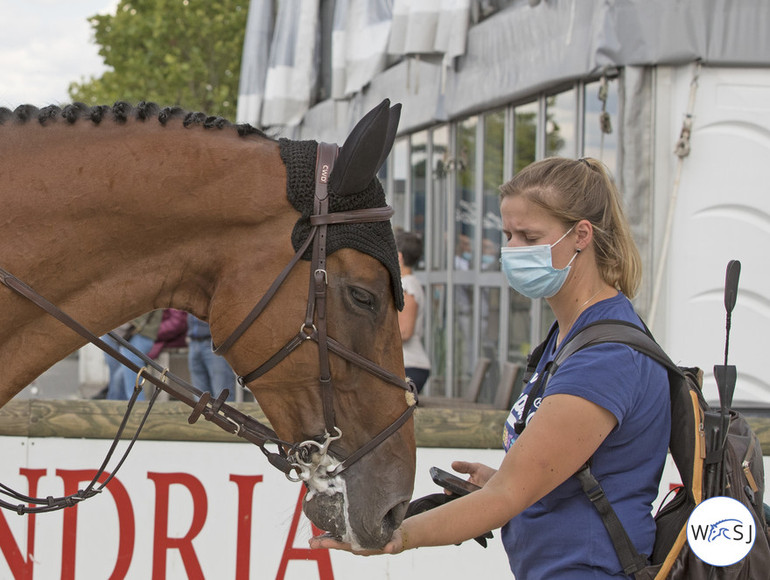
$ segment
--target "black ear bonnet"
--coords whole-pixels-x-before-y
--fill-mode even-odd
[[[329,213],[383,207],[387,205],[383,188],[376,174],[391,149],[400,113],[400,104],[390,108],[387,99],[363,118],[353,130],[340,151],[329,181]],[[403,309],[403,293],[396,245],[390,221],[353,224],[335,224],[327,227],[327,256],[342,248],[351,248],[367,254],[380,261],[389,270],[395,305],[399,310]],[[294,227],[291,239],[294,248],[297,252],[311,232],[310,217],[313,211],[317,142],[279,139],[280,154],[287,171],[287,196],[292,206],[302,214]],[[310,248],[302,258],[309,261],[312,257]]]

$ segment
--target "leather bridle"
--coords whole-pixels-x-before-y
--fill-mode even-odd
[[[317,343],[319,354],[319,380],[325,429],[322,442],[311,440],[293,446],[295,455],[289,458],[300,477],[304,480],[312,453],[326,453],[331,442],[340,438],[342,434],[335,421],[333,388],[329,360],[330,351],[384,381],[407,391],[407,408],[393,423],[345,459],[329,472],[330,476],[338,475],[397,431],[413,413],[416,402],[416,390],[412,381],[400,377],[362,356],[328,336],[326,304],[328,276],[326,268],[326,251],[327,229],[329,225],[388,221],[394,213],[391,206],[330,213],[328,183],[339,148],[335,144],[319,143],[316,158],[314,210],[310,218],[311,230],[308,237],[292,259],[278,276],[262,298],[243,321],[214,352],[221,355],[228,351],[261,314],[290,272],[312,243],[311,273],[305,319],[296,335],[282,348],[256,369],[237,379],[242,387],[267,373],[300,346],[311,340]]]
[[[256,369],[237,379],[243,386],[268,372],[301,345],[310,341],[317,343],[319,351],[319,377],[325,433],[304,442],[292,443],[280,439],[274,431],[254,418],[227,404],[229,389],[224,389],[214,401],[209,392],[203,392],[147,357],[114,332],[110,336],[143,360],[146,366],[140,367],[6,270],[0,268],[0,282],[38,306],[137,374],[136,386],[115,439],[102,465],[86,489],[62,498],[31,498],[0,485],[0,491],[25,503],[42,505],[38,507],[9,504],[0,500],[0,505],[21,514],[50,511],[71,506],[98,493],[115,474],[136,440],[160,389],[193,408],[187,422],[195,423],[201,416],[225,430],[257,445],[272,465],[284,472],[289,479],[308,482],[317,477],[332,478],[346,470],[400,429],[413,414],[417,402],[414,382],[398,376],[331,338],[327,335],[326,298],[327,294],[326,247],[327,229],[329,225],[387,221],[393,216],[393,210],[390,206],[330,213],[328,183],[338,150],[335,144],[319,143],[317,152],[314,212],[310,217],[311,231],[304,243],[274,281],[266,293],[241,323],[215,351],[222,355],[246,332],[263,311],[293,268],[312,244],[311,272],[306,315],[298,333],[282,348]],[[342,432],[336,425],[332,379],[330,371],[329,351],[382,380],[405,390],[407,408],[390,425],[344,459],[328,461],[329,446],[342,437]],[[100,486],[96,485],[113,453],[142,386],[147,381],[156,387],[142,421],[118,465]],[[278,453],[267,450],[266,444],[277,444]],[[150,374],[148,366],[160,372],[160,378]],[[318,473],[319,466],[324,466],[323,473]]]

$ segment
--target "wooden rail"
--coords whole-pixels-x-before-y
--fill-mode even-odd
[[[31,399],[10,402],[0,409],[0,436],[49,437],[111,439],[115,436],[127,403],[118,401],[73,400],[49,400]],[[417,446],[424,447],[497,449],[502,447],[502,429],[508,413],[504,411],[470,407],[440,407],[418,408],[415,413],[415,427]],[[140,438],[150,440],[240,442],[244,440],[228,433],[203,419],[190,426],[187,421],[191,409],[180,402],[157,402],[147,421]],[[764,455],[770,455],[770,418],[748,416],[747,420],[760,439]],[[236,405],[241,411],[263,422],[268,423],[257,403],[241,403]],[[147,404],[139,402],[123,437],[130,438]]]
[[[0,436],[47,437],[112,439],[116,433],[126,408],[126,402],[116,401],[28,399],[10,402],[0,409]],[[417,408],[415,415],[416,443],[422,447],[500,448],[502,444],[502,431],[507,412],[497,410],[466,408]],[[191,426],[187,421],[191,409],[182,403],[175,402],[156,402],[139,438],[149,440],[239,442],[246,441],[202,419]],[[147,402],[138,402],[122,438],[130,438],[147,406]],[[257,403],[236,403],[238,409],[262,422],[269,423]]]

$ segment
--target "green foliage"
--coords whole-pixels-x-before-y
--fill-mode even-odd
[[[241,58],[249,0],[121,0],[114,14],[97,15],[89,19],[100,54],[110,69],[99,78],[92,78],[82,83],[72,83],[68,91],[71,98],[91,105],[110,104],[121,99],[135,104],[141,101],[153,101],[162,106],[173,105],[235,120]]]
[[[514,145],[515,149],[514,166],[514,174],[518,173],[528,165],[536,160],[537,113],[533,111],[525,111],[517,111],[515,118]]]
[[[485,131],[484,154],[483,190],[487,195],[487,192],[493,192],[496,199],[498,194],[498,189],[503,180],[504,172],[503,168],[504,164],[503,154],[504,150],[505,128],[505,112],[500,108],[499,110],[484,115]]]

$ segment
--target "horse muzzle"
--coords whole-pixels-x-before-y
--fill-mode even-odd
[[[319,528],[335,538],[348,543],[355,549],[382,549],[391,538],[393,533],[402,521],[408,506],[408,500],[398,502],[392,507],[383,510],[367,509],[357,512],[351,512],[349,497],[343,486],[341,491],[318,493],[310,490],[305,498],[303,510],[307,517]]]
[[[333,466],[327,467],[328,476],[318,475],[305,483],[309,490],[305,497],[303,509],[308,518],[319,528],[334,537],[351,544],[354,549],[380,549],[385,546],[405,516],[412,493],[413,472],[394,466],[384,471],[375,469],[373,457],[366,457],[342,473],[334,475]],[[371,475],[380,472],[381,476]]]

